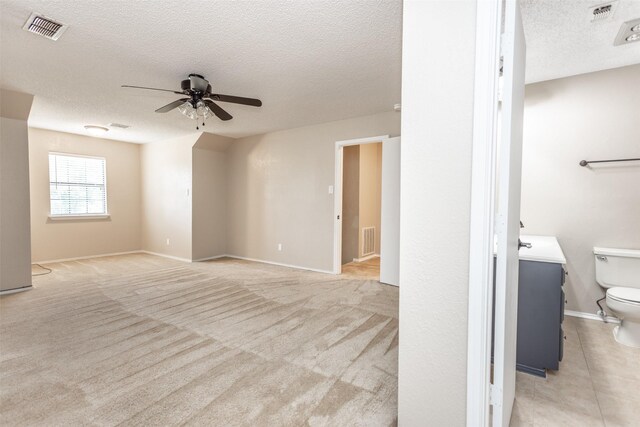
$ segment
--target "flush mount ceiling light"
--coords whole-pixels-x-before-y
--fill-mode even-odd
[[[636,33],[626,37],[625,41],[626,40],[627,42],[631,42],[640,40],[640,33]]]
[[[638,24],[631,28],[631,31],[634,32],[640,32],[640,24]]]
[[[109,129],[105,127],[96,125],[85,125],[84,127],[90,134],[95,135],[102,135],[109,131]]]

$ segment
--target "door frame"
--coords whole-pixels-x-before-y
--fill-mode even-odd
[[[390,138],[389,134],[377,136],[339,141],[335,141],[335,169],[334,192],[334,211],[333,215],[334,229],[333,267],[333,274],[341,274],[342,240],[342,201],[343,179],[343,148],[347,146],[360,145],[374,143],[381,143]],[[340,216],[340,220],[337,220],[338,216]]]
[[[498,138],[498,98],[502,1],[499,0],[477,1],[476,22],[476,50],[472,171],[470,218],[468,323],[467,362],[467,426],[489,426],[491,398],[491,361],[493,290],[493,262],[496,183],[496,158]]]

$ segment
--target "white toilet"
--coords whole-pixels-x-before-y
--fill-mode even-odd
[[[614,329],[614,336],[617,342],[628,346],[640,348],[640,250],[619,249],[594,247],[596,280],[599,285],[606,289],[606,304],[612,314],[621,320],[621,324]]]

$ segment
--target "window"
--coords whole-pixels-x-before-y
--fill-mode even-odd
[[[92,216],[107,215],[106,186],[106,166],[104,158],[91,157],[54,153],[49,153],[50,199],[50,216]]]

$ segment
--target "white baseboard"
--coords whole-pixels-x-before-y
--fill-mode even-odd
[[[139,253],[143,253],[162,257],[175,260],[189,263],[193,262],[192,260],[161,253],[154,252],[145,250],[140,250]]]
[[[568,316],[592,320],[600,321],[604,322],[605,320],[601,317],[596,314],[590,313],[581,312],[570,310],[565,310],[564,313]],[[611,316],[607,316],[606,323],[612,323],[619,324],[620,320],[617,318]]]
[[[193,260],[193,262],[201,262],[218,259],[230,256],[224,254],[223,255],[219,255],[208,257]]]
[[[61,259],[34,262],[31,264],[47,264],[95,258],[141,253],[158,256],[188,263],[195,262],[199,262],[216,259],[227,257],[249,261],[297,269],[329,274],[334,274],[333,272],[325,270],[317,269],[294,265],[275,262],[239,256],[226,254],[194,260],[183,258],[161,253],[144,250],[132,251],[115,253],[101,254],[89,256]],[[370,257],[378,256],[380,255],[373,255]]]
[[[245,257],[227,254],[220,257],[226,257],[255,262],[279,266],[284,267],[310,271],[315,272],[327,274],[335,274],[331,271],[311,268],[300,266],[269,261],[252,258]]]
[[[380,255],[378,254],[373,254],[360,258],[355,258],[354,257],[353,262],[362,262],[378,257],[379,259]]]
[[[28,286],[27,286],[19,288],[11,289],[0,291],[0,296],[2,296],[17,293],[32,290],[34,286],[30,285]]]
[[[99,254],[87,256],[76,257],[70,258],[49,260],[39,261],[33,261],[32,264],[46,264],[63,262],[80,260],[87,259],[105,257],[123,255],[139,253],[146,252],[141,250],[133,250],[135,251],[119,252],[113,253]]]

